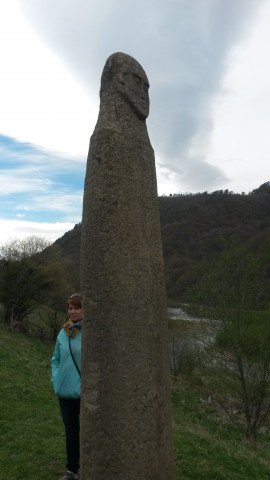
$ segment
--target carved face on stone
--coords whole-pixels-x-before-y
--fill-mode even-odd
[[[100,95],[102,100],[109,97],[111,98],[116,94],[120,94],[123,99],[128,103],[138,117],[144,121],[149,115],[149,96],[148,92],[149,88],[149,83],[146,74],[140,64],[132,57],[126,54],[117,52],[108,58],[103,71],[101,82],[101,86]]]
[[[149,113],[149,83],[147,78],[143,70],[138,68],[135,64],[134,67],[128,71],[121,72],[119,75],[119,92],[123,97],[127,101],[138,116],[139,118],[144,119],[148,117]]]

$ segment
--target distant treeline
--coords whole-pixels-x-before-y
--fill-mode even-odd
[[[227,190],[219,190],[212,193],[207,192],[192,194],[176,194],[159,197],[159,205],[167,290],[169,300],[192,302],[201,300],[200,292],[205,280],[213,270],[217,268],[222,253],[241,247],[250,254],[259,268],[265,287],[265,303],[268,299],[270,272],[270,182],[267,182],[248,194],[236,194]],[[77,280],[79,289],[79,270],[81,225],[77,224],[74,228],[55,242],[60,249],[62,257],[66,260],[73,277]]]

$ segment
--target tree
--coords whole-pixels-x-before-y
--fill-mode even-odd
[[[68,278],[64,263],[57,252],[57,248],[47,249],[49,242],[45,239],[33,236],[23,240],[14,240],[3,246],[0,250],[1,265],[0,286],[0,300],[4,307],[5,323],[10,326],[15,321],[23,324],[24,319],[38,307],[43,304],[50,304],[54,310],[56,302],[61,294],[67,298],[67,290],[70,294],[71,283],[66,279]],[[57,306],[61,311],[61,306]]]
[[[51,243],[50,241],[44,238],[36,236],[30,236],[23,239],[14,239],[8,242],[0,247],[0,260],[9,261],[18,261],[35,255],[45,250]]]
[[[223,254],[220,264],[209,278],[208,287],[208,301],[214,309],[214,315],[220,322],[220,329],[213,347],[209,348],[208,352],[207,367],[213,370],[217,378],[222,380],[223,390],[216,397],[221,405],[234,423],[245,432],[247,438],[254,441],[258,430],[265,422],[270,411],[270,394],[269,390],[270,370],[270,351],[269,346],[270,338],[269,313],[260,311],[261,291],[263,287],[258,266],[251,254],[239,247]]]
[[[46,310],[47,319],[44,321],[49,328],[53,340],[55,340],[63,322],[63,318],[66,318],[67,304],[67,298],[76,291],[76,287],[79,282],[79,278],[73,277],[67,272],[69,271],[68,266],[61,256],[61,251],[58,245],[54,244],[50,249],[43,251],[41,255],[45,268],[45,274],[52,278],[52,283],[51,287],[44,296],[44,301],[48,307]]]
[[[35,309],[42,298],[43,292],[51,286],[51,280],[45,273],[43,267],[35,263],[35,260],[26,257],[15,261],[8,260],[2,262],[2,267],[0,289],[0,300],[4,306],[5,318],[5,323],[10,326],[14,321],[23,323],[24,318]]]

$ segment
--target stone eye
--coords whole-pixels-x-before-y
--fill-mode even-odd
[[[139,76],[135,75],[133,76],[135,80],[135,81],[138,85],[141,84],[141,78]]]

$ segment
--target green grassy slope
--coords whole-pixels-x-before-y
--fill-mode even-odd
[[[0,480],[56,480],[63,469],[65,463],[64,434],[58,408],[58,404],[50,383],[50,359],[53,346],[33,338],[9,332],[0,324]],[[261,435],[256,446],[250,446],[232,426],[206,400],[200,390],[187,390],[182,388],[182,390],[174,390],[172,397],[176,475],[176,480],[220,480],[265,480],[270,479],[270,434]]]
[[[65,465],[64,434],[58,410],[58,404],[57,399],[53,392],[50,382],[50,359],[53,346],[23,335],[9,332],[1,326],[0,331],[0,462],[0,480],[47,480],[56,478]]]

